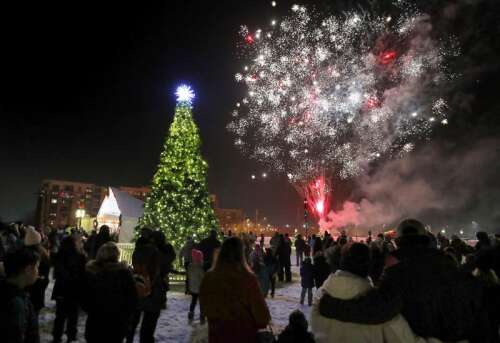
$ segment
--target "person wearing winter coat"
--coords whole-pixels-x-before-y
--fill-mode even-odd
[[[77,339],[77,328],[80,294],[85,291],[81,286],[84,281],[86,260],[85,256],[78,251],[74,236],[67,236],[62,241],[59,249],[54,260],[54,275],[55,281],[52,294],[52,299],[56,301],[56,315],[52,332],[53,340],[54,343],[61,342],[62,337],[65,325],[68,343]]]
[[[217,230],[212,229],[208,237],[202,240],[199,245],[199,250],[202,251],[204,258],[204,267],[205,271],[211,268],[213,261],[214,252],[221,247],[221,243],[217,238]]]
[[[250,254],[250,266],[252,270],[257,277],[262,291],[263,291],[265,287],[265,283],[267,282],[268,278],[268,274],[265,268],[264,259],[264,254],[262,248],[259,244],[256,244],[254,250]]]
[[[151,240],[159,252],[159,267],[157,276],[152,281],[151,294],[142,301],[143,316],[141,326],[141,343],[145,343],[154,342],[154,335],[159,317],[162,310],[166,309],[167,299],[167,292],[169,289],[169,274],[173,269],[172,265],[176,257],[175,251],[170,243],[166,242],[166,237],[162,231],[157,230],[152,232],[151,236]]]
[[[48,238],[49,249],[51,258],[54,258],[58,251],[60,243],[61,243],[61,238],[59,234],[59,232],[56,227],[51,227],[49,232],[47,236]]]
[[[224,241],[217,259],[213,268],[204,275],[200,289],[200,303],[201,311],[208,319],[209,343],[228,343],[232,342],[245,343],[256,343],[258,329],[265,328],[271,319],[270,313],[261,291],[256,277],[246,263],[243,251],[243,242],[238,237],[231,237]]]
[[[270,242],[270,246],[273,251],[274,254],[276,254],[280,241],[280,234],[277,232],[276,231],[272,237],[271,236]]]
[[[291,245],[285,238],[283,234],[279,234],[279,242],[276,253],[279,261],[278,278],[280,282],[292,282],[291,263]]]
[[[40,256],[40,260],[38,270],[38,277],[35,283],[27,288],[32,303],[36,313],[39,313],[42,308],[45,307],[45,292],[49,282],[50,260],[49,253],[42,245],[42,235],[32,226],[25,227],[24,245],[32,249]]]
[[[304,248],[303,253],[305,257],[311,257],[311,249],[308,243],[306,242],[304,246]]]
[[[308,330],[308,323],[303,313],[299,310],[295,310],[290,314],[289,319],[289,323],[286,327],[280,334],[278,337],[277,343],[315,343],[314,337]]]
[[[321,254],[318,254],[314,257],[313,262],[312,269],[314,281],[314,284],[317,289],[321,287],[330,274],[331,270],[330,267],[326,261],[325,257]]]
[[[38,265],[40,257],[34,250],[26,247],[23,247],[11,250],[4,256],[4,261],[5,279],[0,279],[0,341],[3,343],[40,343],[38,324],[38,316],[33,307],[33,306],[25,289],[34,283],[38,277]]]
[[[81,304],[82,309],[87,312],[87,318],[85,332],[85,338],[88,343],[100,342],[121,343],[128,332],[133,315],[137,307],[137,292],[133,276],[127,265],[119,261],[119,250],[115,243],[109,242],[101,246],[96,255],[96,259],[89,262],[86,266],[85,281]]]
[[[415,335],[404,318],[400,315],[384,323],[377,325],[366,325],[339,321],[321,316],[318,308],[319,298],[316,296],[311,314],[311,326],[317,343],[351,342],[356,343],[423,343],[428,341]],[[370,249],[363,243],[353,243],[346,246],[342,249],[342,253],[340,269],[330,276],[319,290],[318,294],[327,293],[340,299],[351,299],[365,293],[373,287],[371,281],[368,276],[370,267]],[[434,339],[430,342],[439,342]]]
[[[273,252],[272,248],[266,248],[264,258],[264,262],[267,278],[263,284],[262,291],[265,298],[266,298],[270,290],[270,297],[274,299],[276,280],[276,276],[278,269],[278,261]]]
[[[143,318],[139,335],[141,343],[150,341],[152,336],[151,331],[150,319],[151,315],[144,311],[144,304],[151,295],[154,281],[159,277],[160,269],[160,253],[155,245],[146,237],[140,236],[136,243],[135,249],[132,258],[133,273],[138,299],[138,305],[135,312],[126,338],[127,343],[132,343],[134,339],[136,329],[142,316]],[[154,335],[154,327],[153,332]]]
[[[192,254],[192,249],[194,248],[195,244],[195,243],[192,237],[187,237],[185,243],[182,247],[179,253],[179,260],[180,264],[184,266],[186,270],[187,269],[187,265],[190,263]]]
[[[112,240],[109,226],[105,225],[102,225],[99,229],[99,233],[95,236],[95,240],[93,244],[91,253],[89,257],[92,259],[95,259],[98,251],[99,251],[100,247],[108,242],[111,242]]]
[[[430,246],[431,242],[422,223],[413,219],[407,219],[400,223],[397,229],[397,250],[390,255],[392,263],[386,263],[386,268],[377,288],[371,289],[364,294],[352,299],[342,299],[324,292],[319,304],[319,312],[324,317],[361,324],[381,324],[390,320],[400,313],[405,317],[414,333],[422,337],[433,337],[446,341],[457,341],[465,339],[472,343],[489,341],[489,320],[483,304],[484,291],[479,283],[473,276],[461,272],[444,253]]]
[[[310,258],[306,258],[302,263],[301,268],[300,266],[301,286],[302,288],[300,300],[300,304],[303,305],[306,292],[308,293],[308,305],[311,306],[312,302],[313,292],[312,292],[314,285],[313,266]]]
[[[95,251],[95,245],[97,234],[96,230],[92,230],[90,234],[86,239],[84,243],[84,250],[88,257],[92,257],[92,256]]]
[[[306,244],[305,240],[303,239],[301,234],[298,234],[294,244],[296,251],[296,266],[300,266],[301,262],[302,263],[304,256],[304,252]]]
[[[188,266],[191,261],[191,250],[195,247],[195,243],[192,237],[187,237],[185,243],[182,247],[179,253],[179,259],[180,265],[182,265],[186,271],[188,270]],[[188,283],[189,277],[186,273],[185,286],[185,292],[186,296],[189,293],[188,288]]]
[[[187,271],[188,277],[188,289],[191,296],[191,302],[188,315],[188,319],[191,321],[194,317],[194,312],[199,296],[201,283],[204,275],[203,262],[203,253],[199,250],[193,248],[191,251],[191,262],[188,267]],[[203,314],[200,312],[200,321],[203,323],[205,319]]]

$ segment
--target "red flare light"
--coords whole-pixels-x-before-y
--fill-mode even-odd
[[[330,194],[332,190],[329,179],[322,175],[311,181],[307,183],[298,184],[294,184],[294,185],[301,195],[304,196],[305,204],[312,215],[319,219],[324,218],[327,214],[329,210]]]
[[[364,106],[366,110],[370,110],[376,107],[379,107],[380,105],[380,101],[378,98],[374,97],[369,97],[366,101]]]
[[[317,201],[315,206],[316,208],[317,213],[321,216],[323,215],[324,209],[324,201],[322,200],[318,200],[320,201]]]
[[[391,63],[396,57],[396,51],[392,50],[391,50],[383,52],[379,57],[379,60],[381,64],[385,65]]]
[[[250,34],[249,34],[245,36],[245,42],[248,44],[252,44],[254,43],[254,39],[252,35]]]

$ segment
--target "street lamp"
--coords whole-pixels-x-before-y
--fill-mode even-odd
[[[85,217],[85,209],[81,208],[80,208],[76,210],[75,215],[75,216],[78,220],[78,229],[81,229],[81,226],[82,218]]]

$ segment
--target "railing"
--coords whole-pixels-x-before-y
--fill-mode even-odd
[[[120,261],[126,262],[128,265],[132,265],[132,255],[135,247],[135,243],[117,243],[117,245],[120,251]]]
[[[126,262],[128,265],[132,265],[132,255],[135,248],[135,243],[116,243],[120,251],[120,258],[119,256],[120,261]],[[183,266],[179,262],[177,257],[173,264],[173,268],[178,272],[183,274],[179,274],[169,273],[169,280],[172,282],[183,282],[185,279],[185,271]]]

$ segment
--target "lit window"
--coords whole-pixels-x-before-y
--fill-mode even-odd
[[[52,198],[51,201],[52,204],[57,204],[58,200],[56,198]]]

